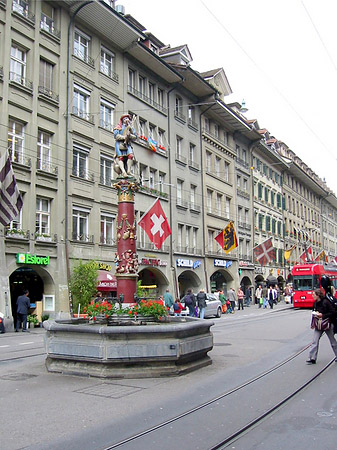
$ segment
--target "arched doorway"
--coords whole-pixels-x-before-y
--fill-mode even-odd
[[[180,298],[181,298],[186,294],[188,289],[193,289],[193,292],[196,294],[201,287],[201,281],[198,275],[193,271],[189,270],[185,270],[178,276],[179,294]]]
[[[212,292],[219,291],[219,290],[223,291],[225,296],[227,296],[227,292],[229,289],[228,283],[234,280],[233,279],[233,278],[227,271],[223,270],[218,270],[212,274],[210,278],[210,282],[211,290]]]
[[[138,272],[138,280],[140,280],[142,286],[157,286],[151,291],[158,297],[164,293],[169,284],[167,277],[158,269],[153,267],[150,268],[148,267]]]
[[[34,269],[27,267],[21,267],[13,272],[9,277],[10,287],[12,314],[15,324],[16,322],[16,300],[18,296],[23,294],[23,291],[27,289],[29,292],[29,296],[31,303],[37,304],[35,303],[42,300],[44,289],[44,283],[42,279],[38,273]]]
[[[259,285],[263,286],[264,282],[264,278],[263,275],[257,275],[255,278],[255,287],[256,289]]]
[[[243,291],[246,292],[246,289],[251,286],[252,283],[251,282],[250,278],[248,276],[244,276],[241,281],[241,286],[243,287]]]

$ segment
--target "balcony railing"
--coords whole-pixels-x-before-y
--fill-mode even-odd
[[[188,202],[182,199],[178,198],[176,200],[176,206],[187,209],[188,207]]]
[[[73,165],[72,171],[72,175],[81,179],[83,179],[89,181],[94,181],[94,173],[89,173],[88,171],[84,170],[78,170],[78,168],[74,166]]]
[[[188,121],[188,125],[196,130],[198,130],[198,123],[193,120],[194,119],[189,118]]]
[[[49,98],[52,100],[56,102],[59,102],[59,95],[56,94],[51,90],[43,86],[39,86],[38,88],[38,92],[39,94]]]
[[[47,243],[56,244],[57,242],[57,234],[51,235],[50,235],[46,233],[35,233],[35,238],[36,242],[41,243]]]
[[[130,85],[128,85],[127,90],[128,88],[128,93],[129,93],[142,100],[151,105],[156,109],[164,113],[165,114],[167,114],[167,108],[166,108],[162,105],[156,102],[151,98],[146,95],[140,91],[139,91],[132,86]]]
[[[60,39],[60,31],[55,28],[54,25],[54,20],[42,13],[41,12],[40,29],[45,31],[50,34]]]
[[[105,121],[102,119],[100,119],[100,127],[111,132],[113,131],[114,126],[111,122],[107,121]]]
[[[100,67],[100,72],[108,77],[117,83],[119,82],[119,78],[118,74],[108,68],[103,64],[101,64]]]
[[[251,230],[251,224],[250,224],[246,222],[239,221],[238,223],[239,227],[243,228],[247,230]]]
[[[184,164],[187,164],[187,158],[183,156],[179,153],[176,153],[175,157],[176,161],[180,162]]]
[[[175,109],[174,114],[174,116],[175,118],[184,122],[186,122],[186,116],[182,113],[180,109]]]
[[[26,167],[31,168],[31,158],[26,157],[24,156],[20,153],[14,153],[14,156],[12,153],[11,162],[15,164],[19,164]]]
[[[9,77],[10,81],[16,84],[23,86],[28,89],[32,91],[33,89],[33,83],[26,78],[14,72],[9,72]]]
[[[94,235],[79,234],[75,232],[73,232],[72,235],[72,239],[73,241],[89,243],[93,244],[94,242]]]
[[[78,49],[76,48],[74,48],[74,56],[81,60],[93,68],[95,67],[95,60],[89,56],[90,55],[85,54]]]
[[[57,166],[53,166],[50,162],[42,160],[39,158],[38,157],[36,164],[36,169],[41,171],[45,172],[55,175],[59,174],[58,173],[58,168]]]
[[[188,163],[189,167],[193,168],[197,170],[201,169],[200,168],[200,167],[199,163],[196,162],[190,159],[189,158]]]
[[[239,164],[246,168],[250,167],[249,166],[249,164],[244,160],[238,157],[237,156],[236,160]]]
[[[201,210],[201,206],[193,202],[190,202],[189,205],[189,209],[192,211],[196,212],[200,212]]]
[[[91,115],[85,111],[82,110],[75,106],[73,106],[72,111],[72,113],[76,116],[93,124],[94,124],[94,117],[95,116]]]
[[[100,238],[100,244],[104,245],[108,245],[113,246],[111,245],[116,245],[116,240],[113,238],[109,238],[103,235],[101,235]]]
[[[21,239],[28,240],[30,236],[30,231],[28,230],[23,230],[19,228],[11,228],[7,227],[5,230],[5,236],[9,238],[17,239]]]
[[[24,2],[21,0],[21,2],[19,4],[17,1],[13,0],[12,9],[13,12],[27,19],[32,22],[35,22],[35,15],[32,14],[29,10],[29,6],[28,2]]]
[[[150,250],[154,250],[158,251],[158,250],[153,243],[149,242],[141,242],[138,240],[136,241],[137,245],[137,249]],[[160,251],[164,252],[168,252],[170,247],[166,245],[162,245]]]

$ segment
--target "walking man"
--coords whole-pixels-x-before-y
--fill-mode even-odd
[[[228,295],[228,300],[229,300],[231,304],[232,312],[234,313],[235,306],[236,300],[236,296],[234,288],[232,287],[229,292]]]
[[[170,310],[174,303],[173,297],[171,293],[170,293],[168,288],[167,288],[165,293],[164,294],[164,302],[167,309]]]
[[[17,317],[16,330],[14,331],[18,332],[21,324],[22,322],[22,332],[26,332],[27,330],[27,317],[30,306],[30,299],[28,298],[29,292],[28,290],[25,290],[23,294],[17,298],[16,304],[17,306]]]
[[[259,307],[260,308],[261,308],[262,300],[262,287],[260,284],[256,290],[255,296],[256,298],[256,303],[258,303]]]

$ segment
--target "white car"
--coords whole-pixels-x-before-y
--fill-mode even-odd
[[[206,299],[205,318],[216,316],[214,317],[220,318],[222,313],[222,306],[221,302],[214,294],[210,293],[206,293]],[[188,316],[189,312],[188,307],[186,307],[186,309],[181,312],[181,315]]]

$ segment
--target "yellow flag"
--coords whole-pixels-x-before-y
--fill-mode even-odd
[[[284,259],[287,260],[289,259],[293,250],[295,249],[296,245],[295,243],[290,249],[284,251]]]

